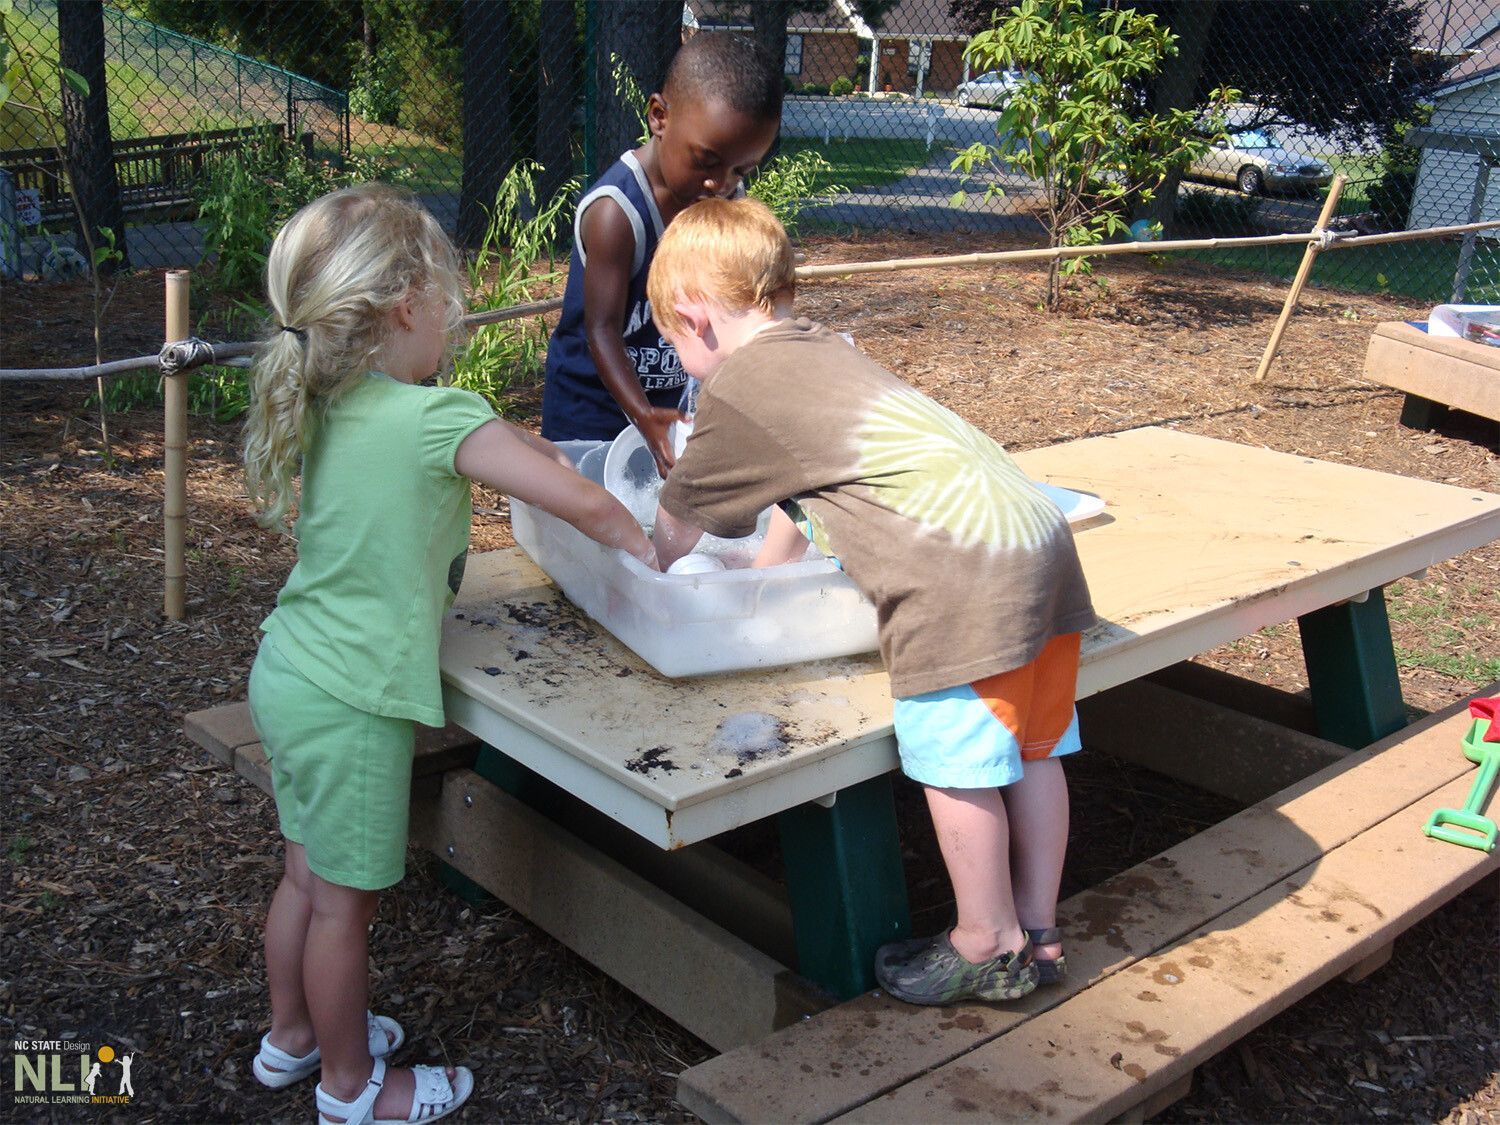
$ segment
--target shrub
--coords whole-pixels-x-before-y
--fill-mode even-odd
[[[352,87],[349,94],[349,105],[351,112],[369,122],[384,125],[393,125],[397,123],[403,100],[399,77],[399,61],[384,50],[372,56],[361,58],[354,71]]]
[[[790,234],[795,234],[802,213],[809,209],[827,205],[847,188],[833,183],[818,188],[816,180],[832,171],[832,165],[821,155],[810,148],[791,156],[779,156],[758,172],[748,187],[748,194],[758,199],[770,208]]]
[[[835,96],[845,96],[851,94],[854,89],[854,84],[852,80],[846,76],[839,76],[830,84],[829,93]]]
[[[305,159],[297,149],[269,131],[237,153],[225,154],[209,161],[195,190],[206,255],[215,259],[204,286],[194,288],[195,315],[202,335],[234,338],[254,335],[268,316],[261,296],[264,265],[275,232],[300,206],[336,188],[375,179],[399,183],[411,179],[410,170],[356,157],[348,159],[343,169]],[[244,411],[249,403],[245,369],[206,366],[189,381],[189,408],[228,421]],[[111,380],[106,386],[106,404],[117,410],[161,401],[158,380],[137,377]]]
[[[961,151],[951,164],[967,176],[1007,163],[1051,187],[1042,217],[1050,246],[1087,246],[1126,233],[1131,206],[1148,200],[1173,169],[1185,166],[1207,149],[1209,141],[1195,131],[1195,115],[1182,109],[1147,115],[1140,112],[1133,91],[1157,73],[1163,59],[1176,51],[1174,35],[1150,16],[1087,4],[1082,0],[1019,0],[1004,17],[996,12],[993,27],[974,36],[965,52],[976,70],[1023,68],[1031,78],[1011,94],[996,125],[1000,143],[978,142]],[[1056,312],[1067,277],[1089,272],[1089,262],[1082,257],[1048,263],[1045,307]],[[1213,90],[1202,113],[1217,125],[1234,91]],[[990,184],[985,197],[1001,193]]]
[[[826,95],[830,93],[830,86],[812,82],[807,82],[801,88],[801,93],[808,95]]]
[[[1405,229],[1410,216],[1421,153],[1420,149],[1405,142],[1406,130],[1415,125],[1425,125],[1430,120],[1432,106],[1424,104],[1416,107],[1409,121],[1398,122],[1382,139],[1384,143],[1380,176],[1368,192],[1369,204],[1382,228],[1392,230]]]
[[[1207,190],[1184,190],[1178,199],[1175,214],[1178,223],[1198,233],[1209,235],[1234,235],[1255,229],[1256,199],[1242,194]]]
[[[551,285],[560,275],[554,270],[537,271],[536,264],[548,256],[558,233],[561,214],[577,190],[577,181],[567,181],[548,202],[537,201],[533,219],[523,218],[522,210],[536,197],[535,177],[540,165],[524,160],[514,166],[501,183],[480,248],[468,264],[469,312],[485,311],[536,300],[540,290]],[[485,325],[474,331],[467,348],[454,359],[453,383],[481,394],[502,412],[512,388],[535,380],[542,368],[547,332],[542,316],[530,321],[516,320]]]
[[[337,188],[371,180],[402,183],[411,179],[410,169],[356,156],[348,158],[340,169],[326,161],[307,161],[296,148],[268,129],[261,137],[235,153],[226,153],[208,162],[196,192],[206,253],[216,258],[212,284],[221,293],[239,297],[258,292],[269,246],[278,228],[301,206]]]
[[[1387,167],[1378,180],[1372,184],[1368,192],[1369,203],[1381,228],[1389,230],[1405,230],[1411,212],[1417,176],[1417,171],[1394,167]]]

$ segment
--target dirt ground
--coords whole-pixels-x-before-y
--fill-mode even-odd
[[[267,1019],[259,925],[280,867],[271,800],[209,760],[181,734],[184,713],[243,697],[257,630],[294,558],[289,543],[258,530],[247,515],[236,460],[237,427],[195,418],[191,451],[188,620],[170,624],[161,616],[161,420],[150,410],[112,417],[107,456],[82,386],[0,384],[0,768],[5,796],[0,1038],[69,1039],[136,1051],[135,1102],[118,1118],[142,1123],[307,1117],[311,1088],[274,1093],[257,1085],[247,1066]],[[1116,265],[1057,317],[1038,312],[1041,272],[1014,268],[893,274],[808,286],[801,308],[846,332],[874,357],[1016,450],[1152,424],[1469,487],[1500,491],[1495,425],[1459,416],[1432,434],[1399,428],[1400,396],[1359,377],[1374,324],[1426,313],[1388,300],[1309,289],[1268,382],[1249,381],[1285,291],[1281,284],[1189,263]],[[432,860],[413,853],[408,879],[384,899],[373,935],[375,1007],[401,1018],[411,1039],[402,1059],[471,1064],[480,1085],[462,1120],[675,1121],[687,1116],[672,1098],[677,1073],[712,1052],[504,907],[470,907],[439,885]],[[1500,959],[1494,879],[1408,931],[1392,963],[1361,984],[1325,987],[1200,1069],[1191,1095],[1162,1116],[1171,1121],[1427,1120],[1467,1124],[1500,1119]],[[1387,591],[1407,701],[1420,712],[1464,699],[1500,675],[1500,545],[1491,544]],[[1221,801],[1098,755],[1081,754],[1070,776],[1076,815],[1065,893],[1148,856],[1233,811]],[[76,287],[0,288],[0,367],[49,366],[90,361],[87,294]],[[1206,655],[1205,663],[1292,691],[1306,690],[1296,629],[1279,628]],[[155,352],[161,333],[161,277],[129,277],[111,307],[107,358]],[[810,240],[812,262],[975,250],[959,240]],[[502,497],[477,496],[474,550],[510,545]],[[45,1109],[7,1104],[3,1120],[49,1120]],[[937,915],[944,887],[913,891]],[[926,847],[913,822],[911,850]]]

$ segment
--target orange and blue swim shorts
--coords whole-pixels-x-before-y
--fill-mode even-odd
[[[983,788],[1008,785],[1021,779],[1025,762],[1070,754],[1081,748],[1074,704],[1081,635],[1074,633],[1052,638],[1029,664],[969,684],[895,700],[894,722],[903,773],[920,783],[942,788]]]

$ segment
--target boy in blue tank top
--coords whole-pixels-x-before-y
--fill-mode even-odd
[[[644,145],[622,155],[579,202],[561,318],[547,349],[541,433],[550,440],[611,440],[629,423],[639,428],[663,476],[674,462],[667,429],[681,417],[677,406],[688,381],[675,351],[655,327],[646,293],[646,278],[657,243],[666,226],[684,209],[700,199],[742,193],[741,183],[771,149],[779,126],[783,91],[780,71],[747,36],[702,32],[683,45],[671,63],[661,92],[651,94],[646,115],[650,136]]]

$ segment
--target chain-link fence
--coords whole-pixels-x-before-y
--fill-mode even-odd
[[[1047,241],[1058,187],[1021,156],[1062,126],[1046,121],[1024,137],[1000,132],[1006,108],[1058,74],[1045,57],[965,53],[996,16],[992,0],[444,0],[116,0],[62,0],[62,8],[98,9],[113,177],[97,176],[117,196],[131,266],[190,265],[239,253],[220,228],[228,220],[271,227],[294,204],[351,177],[381,176],[406,183],[471,248],[508,169],[532,161],[538,201],[597,174],[640,136],[641,95],[657,89],[674,46],[686,35],[731,32],[755,36],[782,64],[787,93],[778,156],[813,152],[825,162],[807,184],[812,194],[841,189],[802,214],[802,227],[968,234],[1002,243]],[[1124,118],[1202,109],[1219,86],[1238,91],[1222,117],[1224,132],[1150,198],[1129,191],[1115,204],[1123,227],[1144,220],[1169,237],[1234,236],[1311,229],[1335,173],[1348,177],[1333,222],[1364,233],[1500,218],[1500,186],[1489,181],[1500,156],[1500,19],[1491,0],[1140,0],[1131,6],[1172,31],[1176,50],[1127,83]],[[70,177],[45,122],[12,99],[0,114],[0,247],[13,272],[36,274],[49,247],[72,240]],[[1500,253],[1492,233],[1321,255],[1315,277],[1324,284],[1431,300],[1500,301]],[[58,0],[18,0],[8,23],[11,37],[46,61],[80,47],[60,41]],[[1215,251],[1212,262],[1289,278],[1301,254],[1296,246]],[[55,70],[45,72],[43,96],[79,160],[88,153]],[[976,144],[993,147],[993,158],[956,172],[954,156]],[[1108,15],[1123,5],[1084,0],[1080,20]]]

